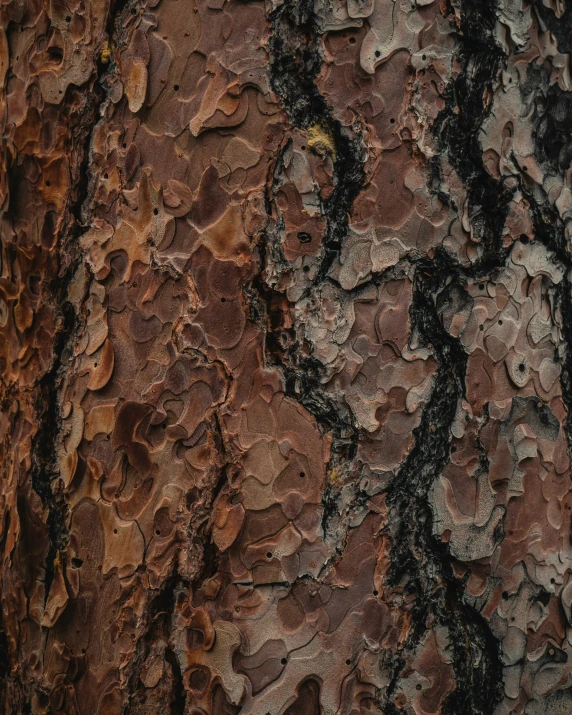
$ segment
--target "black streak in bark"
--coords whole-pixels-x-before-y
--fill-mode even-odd
[[[427,631],[437,623],[447,628],[453,652],[452,666],[455,672],[456,688],[443,704],[443,715],[465,712],[480,714],[491,713],[499,697],[502,680],[502,668],[498,645],[483,617],[463,600],[464,584],[454,576],[447,545],[437,542],[433,535],[433,516],[428,497],[432,486],[449,460],[450,452],[451,428],[459,400],[464,397],[467,357],[459,341],[451,336],[443,326],[437,301],[458,285],[459,277],[457,268],[442,251],[433,261],[420,261],[416,267],[416,284],[411,313],[412,323],[425,344],[432,346],[438,363],[438,369],[431,399],[423,414],[421,424],[415,431],[415,444],[388,490],[388,504],[390,508],[390,531],[392,539],[391,568],[388,577],[388,586],[399,586],[415,596],[411,630],[404,652],[413,650]],[[390,699],[406,660],[401,653],[394,664],[394,678],[386,695]],[[389,714],[398,712],[392,703],[388,701]]]
[[[300,129],[305,129],[314,124],[318,124],[330,130],[336,149],[336,160],[334,164],[333,191],[330,197],[324,201],[323,208],[327,223],[326,235],[324,242],[325,252],[315,283],[323,280],[339,251],[348,231],[349,212],[364,183],[363,157],[364,151],[358,126],[353,126],[351,132],[335,117],[318,89],[315,80],[321,68],[322,60],[319,44],[320,33],[319,22],[313,0],[304,0],[300,2],[288,2],[276,9],[270,16],[273,31],[269,45],[271,62],[270,75],[273,89],[279,97],[292,125]]]
[[[496,18],[494,1],[487,0],[481,3],[463,3],[459,48],[462,70],[450,88],[446,106],[437,119],[435,129],[439,144],[466,187],[473,237],[482,244],[482,258],[467,271],[443,251],[438,251],[435,260],[417,262],[416,286],[411,313],[412,323],[418,330],[425,344],[433,346],[438,363],[438,370],[431,400],[415,433],[415,445],[388,491],[388,503],[392,508],[390,529],[393,541],[390,582],[401,585],[415,595],[412,628],[405,650],[413,649],[431,625],[437,623],[448,628],[453,654],[452,665],[455,672],[456,688],[442,705],[444,715],[466,712],[481,714],[492,713],[502,693],[502,665],[499,646],[484,618],[464,601],[464,584],[454,576],[448,547],[436,541],[432,533],[432,512],[428,500],[429,490],[449,460],[450,431],[458,401],[464,397],[467,357],[460,343],[444,329],[437,306],[437,296],[462,285],[466,277],[486,274],[504,265],[509,251],[502,245],[502,234],[512,193],[484,168],[479,134],[488,110],[485,99],[503,64],[504,56],[493,35]],[[389,712],[398,712],[390,700],[405,662],[402,655],[396,660],[393,680],[387,692]],[[432,165],[436,192],[442,194],[438,164],[435,160]]]
[[[358,126],[347,128],[335,117],[315,84],[322,62],[319,44],[320,32],[318,18],[313,2],[307,0],[299,3],[287,2],[269,15],[273,30],[269,44],[270,58],[269,68],[272,85],[294,127],[304,130],[315,124],[325,127],[332,136],[336,151],[332,195],[323,202],[322,208],[326,221],[326,233],[323,240],[324,252],[318,272],[308,292],[323,281],[339,250],[348,231],[348,221],[351,207],[364,182],[363,157],[365,153]],[[350,411],[329,398],[321,388],[321,380],[324,370],[320,362],[312,357],[303,357],[294,338],[287,347],[281,346],[277,335],[281,328],[282,316],[275,306],[281,302],[281,294],[259,279],[255,283],[255,291],[264,301],[267,320],[267,354],[275,359],[284,372],[286,393],[304,405],[333,436],[332,451],[337,462],[353,458],[357,442],[356,426]],[[262,243],[260,250],[262,264],[267,260],[267,247]],[[272,194],[268,197],[270,206],[275,199]],[[281,163],[281,157],[277,157],[277,168]]]
[[[32,446],[32,486],[48,510],[47,520],[49,544],[46,560],[45,583],[45,599],[47,600],[54,575],[55,559],[68,540],[68,506],[56,483],[59,473],[55,449],[62,429],[59,392],[65,368],[72,356],[71,348],[75,332],[79,325],[79,316],[67,296],[70,285],[81,258],[78,248],[78,241],[91,200],[93,178],[90,174],[91,136],[100,116],[100,110],[107,98],[107,74],[114,71],[113,65],[108,69],[94,57],[94,73],[80,89],[71,84],[62,103],[61,115],[67,117],[71,135],[75,140],[70,150],[73,159],[71,163],[73,188],[68,208],[68,224],[58,239],[59,275],[53,279],[47,289],[50,301],[57,311],[58,326],[53,345],[51,367],[39,382],[39,394],[36,406],[39,424]],[[115,4],[107,20],[107,28],[113,31],[112,41],[117,47],[125,37],[127,20],[131,15],[131,3],[122,0]]]
[[[476,3],[466,2],[461,3],[462,16],[459,38],[458,53],[463,69],[449,87],[446,106],[436,119],[435,130],[439,147],[446,155],[466,187],[473,238],[483,243],[482,259],[467,272],[473,275],[486,273],[504,264],[509,250],[502,247],[502,233],[513,192],[505,187],[502,180],[497,181],[486,169],[483,162],[480,135],[482,124],[490,109],[485,103],[487,93],[496,80],[505,60],[503,52],[494,38],[494,28],[496,20],[496,9],[494,0],[485,0]],[[435,158],[432,163],[433,172],[439,174],[438,162]],[[436,184],[440,183],[437,175]]]

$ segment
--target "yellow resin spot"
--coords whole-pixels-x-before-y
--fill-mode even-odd
[[[103,64],[108,64],[110,60],[111,56],[111,48],[110,43],[106,40],[103,44],[101,49],[100,60]]]
[[[308,127],[307,131],[309,148],[320,154],[326,153],[331,155],[333,161],[336,162],[336,148],[334,138],[331,132],[328,128],[316,123]]]

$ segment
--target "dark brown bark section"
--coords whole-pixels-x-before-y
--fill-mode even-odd
[[[569,250],[570,190],[570,12],[556,0],[526,4],[511,0],[474,2],[262,2],[155,0],[146,4],[4,4],[0,40],[2,122],[0,330],[2,380],[1,601],[1,703],[5,713],[365,714],[566,713],[570,710],[570,434],[572,303]]]

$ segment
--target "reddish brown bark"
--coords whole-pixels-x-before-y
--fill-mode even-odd
[[[2,120],[0,330],[2,472],[0,509],[2,706],[5,713],[151,713],[287,715],[570,713],[569,660],[571,619],[569,422],[572,313],[568,224],[570,207],[570,13],[561,2],[392,0],[245,2],[234,0],[63,3],[10,2],[0,8],[0,99]]]

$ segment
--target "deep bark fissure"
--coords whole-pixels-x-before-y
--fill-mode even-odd
[[[326,131],[332,138],[336,154],[334,163],[333,190],[330,196],[323,201],[323,210],[326,221],[326,230],[323,243],[324,251],[314,285],[325,278],[348,232],[350,210],[365,181],[364,156],[367,152],[363,145],[361,129],[356,121],[351,128],[346,127],[337,119],[319,90],[315,81],[322,65],[319,19],[314,0],[304,0],[300,3],[289,0],[271,13],[270,18],[272,29],[269,45],[270,60],[269,73],[272,86],[293,126],[304,131],[315,124]]]
[[[269,17],[272,29],[269,45],[269,73],[272,86],[294,128],[305,130],[312,126],[319,126],[331,137],[336,153],[332,180],[333,190],[330,196],[321,202],[327,228],[323,238],[323,251],[318,270],[305,293],[310,294],[314,288],[324,281],[348,231],[350,209],[365,180],[364,161],[365,150],[359,126],[346,127],[336,118],[316,85],[316,80],[322,64],[319,20],[313,0],[306,0],[300,3],[288,2],[274,10]],[[284,312],[292,310],[284,295],[264,280],[262,273],[270,258],[269,253],[277,251],[264,236],[258,245],[261,270],[246,293],[250,305],[260,301],[265,320],[266,356],[282,369],[286,394],[294,398],[314,415],[322,427],[333,435],[331,464],[345,462],[353,458],[357,444],[356,424],[348,408],[336,403],[321,387],[324,371],[320,362],[310,355],[304,356],[300,342],[293,329],[285,331],[283,325]],[[283,155],[289,145],[286,141],[277,157],[267,196],[267,209],[270,216],[275,206],[274,192]],[[288,333],[286,344],[279,336]],[[329,499],[325,494],[326,514]]]
[[[470,221],[474,239],[480,242],[483,248],[481,258],[467,271],[468,275],[485,275],[505,264],[509,249],[502,246],[502,234],[508,211],[508,205],[514,192],[503,185],[503,179],[497,180],[484,167],[479,134],[484,120],[491,110],[492,101],[486,101],[486,92],[491,90],[506,60],[504,53],[495,40],[496,0],[485,0],[475,3],[460,1],[461,17],[458,39],[458,56],[463,68],[450,84],[446,93],[446,105],[437,118],[434,129],[438,147],[447,157],[466,187]],[[438,159],[434,158],[430,163],[433,176],[431,182],[438,195],[444,197],[445,203],[450,203],[441,188],[441,172]]]
[[[519,187],[530,207],[535,237],[552,253],[563,269],[563,278],[555,288],[556,306],[560,312],[563,343],[560,353],[554,357],[563,366],[560,378],[563,400],[567,410],[566,423],[566,434],[569,453],[572,453],[572,349],[572,322],[566,319],[566,315],[572,315],[572,261],[565,223],[555,207],[551,205],[543,187],[537,184],[531,187],[523,167],[519,180]],[[531,64],[528,79],[532,87],[543,81],[546,88],[546,101],[542,109],[536,101],[534,109],[536,127],[533,135],[536,156],[542,164],[549,165],[554,173],[564,173],[572,158],[572,133],[569,122],[563,120],[563,113],[569,117],[571,107],[569,95],[556,84],[549,86],[549,74]],[[568,27],[572,21],[572,14],[568,8],[560,20]],[[521,96],[526,100],[529,87],[525,84],[521,89]],[[563,35],[557,34],[559,48],[564,40]],[[536,12],[541,12],[541,2],[534,5]]]
[[[229,457],[224,444],[224,433],[220,423],[219,410],[215,410],[207,424],[207,430],[213,441],[213,452],[223,457],[222,464],[214,467],[212,483],[208,495],[201,507],[192,514],[188,526],[188,530],[192,537],[192,544],[196,552],[197,569],[190,580],[179,573],[177,568],[178,550],[173,554],[172,561],[174,565],[169,579],[153,597],[147,609],[146,622],[138,639],[136,655],[130,664],[129,685],[130,700],[126,706],[125,713],[137,712],[136,703],[130,702],[139,692],[138,682],[142,668],[150,652],[150,645],[156,641],[158,634],[166,641],[165,659],[171,666],[173,677],[173,685],[171,694],[170,711],[172,715],[184,714],[187,701],[187,694],[179,661],[170,639],[174,633],[172,621],[177,611],[178,594],[185,594],[192,599],[193,594],[201,589],[206,581],[214,576],[218,571],[220,559],[219,550],[212,537],[212,522],[216,512],[215,506],[222,491],[232,483],[228,471],[232,462]]]
[[[456,688],[443,703],[443,713],[454,715],[460,712],[491,713],[499,697],[502,683],[502,666],[498,644],[485,620],[475,608],[466,603],[464,596],[464,581],[455,577],[447,544],[439,544],[433,534],[433,515],[429,499],[430,490],[450,458],[451,428],[459,401],[464,398],[467,356],[458,339],[452,337],[443,326],[436,299],[459,285],[460,276],[443,251],[433,261],[419,261],[416,266],[416,283],[411,312],[412,325],[417,329],[424,344],[433,348],[438,366],[430,401],[424,409],[420,426],[414,432],[415,444],[387,491],[387,501],[391,514],[389,531],[392,539],[391,566],[387,579],[388,588],[400,587],[415,597],[412,613],[411,629],[404,647],[393,660],[393,677],[385,698],[385,706],[390,714],[399,712],[391,700],[399,681],[399,675],[405,665],[405,654],[411,654],[427,631],[436,624],[445,626],[449,634]]]
[[[69,221],[58,241],[59,274],[51,282],[47,289],[58,316],[58,328],[54,338],[51,367],[38,381],[39,393],[36,404],[39,426],[32,445],[32,485],[48,512],[47,520],[49,545],[46,560],[45,583],[45,600],[47,601],[53,579],[57,555],[68,543],[68,507],[62,491],[56,484],[59,474],[54,452],[54,447],[61,437],[62,429],[60,390],[66,367],[73,356],[73,341],[82,321],[81,308],[68,299],[69,288],[81,263],[81,252],[78,242],[88,220],[96,178],[90,169],[91,140],[103,107],[108,99],[107,77],[116,71],[113,61],[109,67],[101,59],[99,52],[94,59],[95,71],[80,89],[70,85],[62,102],[63,113],[69,115],[69,133],[74,139],[74,148],[82,157],[72,167],[72,191],[68,205]],[[109,42],[117,44],[124,40],[127,30],[121,17],[131,15],[135,5],[127,0],[119,0],[114,6],[107,19],[107,26],[112,32]]]
[[[430,401],[424,411],[421,425],[415,432],[415,445],[388,490],[388,503],[395,509],[397,529],[392,529],[392,569],[388,582],[394,586],[405,574],[416,598],[413,610],[413,627],[404,650],[412,650],[429,627],[429,618],[449,627],[458,687],[445,702],[445,712],[456,713],[461,708],[477,713],[490,713],[501,692],[502,672],[498,643],[481,615],[463,600],[463,582],[454,577],[448,547],[437,543],[432,533],[433,517],[427,494],[449,459],[450,427],[463,392],[467,357],[458,340],[452,338],[444,328],[436,304],[437,295],[463,283],[468,274],[483,274],[503,265],[509,251],[502,249],[502,233],[512,192],[508,191],[487,172],[483,165],[478,135],[487,111],[482,102],[483,93],[499,71],[503,56],[492,36],[494,13],[488,17],[484,8],[484,28],[473,10],[463,17],[461,43],[464,68],[450,90],[446,108],[438,118],[436,130],[456,170],[467,185],[473,223],[485,248],[478,264],[467,271],[443,251],[438,251],[434,261],[412,260],[416,270],[416,285],[411,313],[412,323],[425,343],[434,347],[439,367]],[[271,45],[273,71],[280,80],[273,86],[294,126],[307,127],[315,115],[329,118],[329,112],[314,83],[320,57],[308,51],[308,25],[315,35],[316,21],[307,5],[295,9],[286,4],[274,12],[274,40]],[[322,368],[316,359],[296,357],[297,345],[278,361],[285,373],[287,390],[331,430],[337,424],[334,416],[339,409],[328,397],[328,419],[324,420],[324,409],[316,409],[315,398]],[[340,226],[324,207],[327,222],[326,258],[309,291],[323,281],[347,233],[347,219],[338,239],[331,241],[331,228]],[[336,495],[326,486],[323,499],[325,532],[337,505]],[[404,663],[403,652],[395,657],[393,681],[387,692],[386,707],[395,708],[389,701]],[[295,31],[301,27],[305,51],[298,57]],[[360,432],[352,424],[352,441],[356,447]],[[291,370],[294,362],[303,363],[301,372]],[[312,401],[303,398],[308,390],[313,393]],[[270,335],[280,326],[270,326]],[[354,455],[345,453],[345,462]]]
[[[127,715],[132,712],[137,712],[137,695],[140,691],[139,683],[142,666],[151,652],[151,644],[159,639],[165,641],[165,660],[171,666],[173,681],[172,696],[169,705],[169,714],[178,715],[185,712],[186,698],[180,665],[169,641],[172,633],[171,619],[176,607],[177,591],[182,582],[175,568],[159,593],[154,596],[146,609],[147,625],[143,636],[138,640],[135,654],[130,665],[131,672],[128,677],[129,697],[125,705],[124,713]]]
[[[492,35],[495,13],[487,14],[487,8],[465,12],[462,22],[461,51],[463,70],[450,88],[447,104],[436,122],[436,132],[455,169],[467,185],[472,221],[484,248],[480,262],[468,270],[463,270],[456,260],[439,250],[434,261],[415,260],[416,284],[411,312],[412,326],[417,329],[424,343],[435,348],[438,368],[431,399],[424,411],[420,427],[415,432],[415,444],[388,490],[388,502],[395,511],[397,528],[392,528],[392,568],[388,581],[393,586],[406,575],[411,593],[416,593],[412,629],[404,649],[394,658],[392,682],[385,697],[385,707],[396,708],[390,701],[404,664],[404,652],[412,650],[429,628],[431,619],[449,627],[458,687],[446,700],[444,713],[457,713],[460,708],[481,714],[491,712],[499,696],[503,677],[498,643],[478,611],[464,602],[464,583],[454,577],[447,545],[439,545],[432,534],[433,516],[427,495],[449,459],[450,427],[463,394],[467,357],[459,341],[451,337],[442,325],[436,303],[437,295],[463,283],[469,274],[483,274],[503,265],[509,250],[502,249],[502,233],[512,193],[490,175],[483,165],[478,134],[488,110],[482,103],[483,91],[492,83],[504,58]],[[330,113],[314,82],[321,60],[316,46],[309,52],[310,39],[317,31],[313,9],[308,6],[285,5],[274,12],[271,50],[274,87],[293,125],[305,128],[318,118],[329,123]],[[340,424],[335,417],[340,407],[327,397],[328,410],[315,404],[323,368],[314,358],[299,359],[296,342],[285,356],[284,350],[277,361],[285,372],[286,389],[331,430]],[[324,204],[327,225],[325,258],[307,293],[323,281],[348,231],[346,206],[343,228]],[[324,532],[337,506],[337,497],[327,485],[323,496]],[[352,454],[335,455],[336,463],[353,459],[360,431],[352,424]],[[266,342],[274,342],[270,353],[277,357],[276,341],[271,337]],[[270,304],[272,293],[266,285],[266,305]],[[280,326],[270,325],[270,337]],[[344,195],[354,197],[352,186]],[[265,256],[261,245],[263,266]]]
[[[434,348],[438,367],[431,398],[423,413],[421,424],[415,432],[415,444],[388,490],[388,502],[397,515],[392,529],[392,565],[388,581],[392,585],[406,584],[407,590],[416,596],[412,612],[412,629],[405,646],[405,652],[415,648],[431,623],[437,622],[448,627],[457,687],[443,703],[443,712],[453,715],[460,712],[491,713],[501,694],[503,671],[499,643],[478,610],[466,603],[463,581],[454,576],[448,545],[438,543],[433,535],[433,514],[428,499],[430,489],[449,460],[451,428],[458,402],[464,397],[467,356],[459,341],[451,337],[442,324],[436,302],[438,294],[464,284],[468,277],[488,275],[504,266],[510,249],[502,246],[503,231],[510,201],[514,193],[490,175],[483,163],[479,133],[490,108],[483,99],[504,64],[504,54],[494,38],[495,2],[463,4],[458,39],[462,70],[449,87],[446,106],[437,119],[434,130],[439,145],[466,186],[472,230],[483,248],[479,260],[466,270],[443,250],[438,250],[433,262],[419,261],[416,265],[417,282],[411,312],[412,324],[417,327],[424,343]],[[442,188],[439,160],[435,158],[430,162],[432,190],[447,204],[454,205]],[[389,700],[396,688],[406,660],[402,651],[395,660],[393,678],[386,695],[387,707],[397,714],[397,708]],[[488,463],[480,451],[481,469],[488,469]]]
[[[14,226],[5,251],[21,294],[7,303],[22,312],[5,329],[16,353],[5,403],[21,461],[2,536],[7,551],[4,614],[0,615],[1,700],[15,712],[76,707],[130,713],[258,710],[351,712],[362,708],[390,715],[427,705],[443,715],[490,715],[498,709],[549,710],[567,702],[566,671],[543,693],[542,668],[568,662],[565,631],[569,589],[567,510],[571,510],[564,434],[572,455],[572,264],[569,248],[571,139],[567,63],[570,49],[571,9],[534,0],[522,13],[504,0],[364,3],[287,0],[265,4],[195,3],[183,19],[171,3],[113,0],[97,31],[103,45],[82,56],[85,84],[68,84],[69,44],[47,49],[62,101],[37,119],[67,141],[72,189],[66,188],[63,229],[58,229],[44,166],[60,159],[60,144],[35,142],[35,98],[53,97],[33,75],[42,60],[44,30],[73,40],[90,21],[83,9],[61,17],[50,7],[34,29],[14,18],[12,28],[37,55],[12,77],[33,71],[6,105],[22,103],[7,134],[19,156],[8,179]],[[20,275],[33,240],[42,283],[39,295]],[[37,339],[39,310],[25,327],[26,303],[48,303],[47,338]],[[47,216],[41,233],[22,217],[28,195]],[[112,354],[109,373],[91,381],[103,343]],[[197,649],[196,610],[217,640]],[[224,381],[190,377],[196,355]],[[13,527],[24,506],[35,512],[29,535]],[[148,415],[130,432],[124,403]],[[78,466],[65,486],[61,452]],[[190,676],[199,665],[208,682],[202,692]],[[28,169],[39,145],[40,185]],[[38,351],[42,371],[33,373],[33,351]],[[541,411],[551,430],[535,429]],[[144,467],[128,450],[145,452]]]
[[[45,586],[45,599],[47,600],[54,574],[54,563],[59,551],[65,547],[68,539],[67,519],[68,513],[67,505],[61,490],[54,486],[59,474],[54,448],[60,437],[62,426],[60,411],[60,389],[65,369],[72,357],[73,340],[81,320],[79,313],[68,297],[68,291],[80,261],[78,242],[81,229],[80,219],[82,207],[89,201],[89,187],[88,172],[90,147],[88,139],[98,119],[98,111],[104,96],[103,91],[95,85],[84,90],[85,111],[77,125],[77,130],[82,138],[78,146],[84,145],[82,160],[74,177],[77,181],[75,195],[69,205],[70,222],[60,240],[58,254],[63,273],[53,280],[48,288],[50,299],[58,313],[58,328],[54,339],[52,364],[49,370],[38,382],[39,394],[35,405],[40,424],[33,441],[32,454],[32,486],[48,510],[47,524],[48,528],[49,547],[46,559]]]

